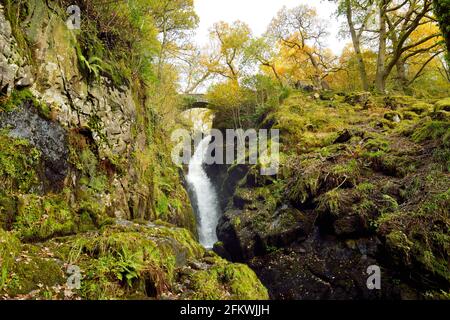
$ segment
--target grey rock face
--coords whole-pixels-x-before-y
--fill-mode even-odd
[[[129,158],[132,151],[139,148],[145,144],[145,133],[131,133],[136,120],[137,107],[130,87],[118,87],[105,77],[101,77],[95,81],[88,81],[80,68],[76,47],[78,41],[75,32],[68,29],[63,18],[54,13],[43,0],[29,0],[27,26],[23,30],[28,42],[32,44],[33,68],[20,50],[2,6],[0,4],[0,96],[10,95],[12,91],[28,87],[35,98],[49,109],[53,122],[40,118],[32,107],[20,106],[11,113],[0,117],[0,127],[11,126],[11,135],[27,139],[41,151],[44,159],[45,174],[56,190],[63,184],[66,176],[72,174],[67,161],[68,154],[66,136],[71,129],[87,132],[95,144],[96,156],[101,160],[120,160]],[[115,177],[111,187],[112,193],[98,196],[112,201],[106,201],[113,215],[125,218],[142,216],[150,211],[150,186],[134,184],[139,175],[131,168],[126,177]],[[76,179],[72,177],[72,184],[76,184]],[[135,212],[130,213],[130,206]]]
[[[13,37],[10,23],[6,19],[3,6],[0,4],[0,93],[10,95],[15,86],[22,87],[27,87],[32,85],[34,81],[30,66],[26,65],[26,59],[22,58],[19,52],[16,40]]]
[[[66,131],[58,124],[41,118],[32,107],[26,103],[25,104],[6,114],[0,115],[0,128],[8,128],[10,137],[26,139],[41,152],[42,158],[44,162],[44,174],[49,183],[50,189],[55,190],[62,186],[68,170],[68,153]]]

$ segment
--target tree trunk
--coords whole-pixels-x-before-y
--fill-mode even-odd
[[[396,65],[397,72],[397,76],[399,81],[399,86],[404,92],[407,88],[408,84],[407,74],[406,70],[405,63],[402,59],[399,59]]]
[[[386,53],[387,34],[386,23],[386,16],[387,0],[381,0],[379,7],[379,44],[377,62],[376,84],[376,88],[380,93],[385,93],[386,73],[385,67]]]
[[[361,49],[360,41],[360,37],[357,33],[353,21],[353,14],[351,5],[350,0],[346,0],[346,14],[349,27],[356,56],[357,60],[360,77],[361,83],[364,91],[369,91],[369,85],[368,80],[365,63],[363,57]]]

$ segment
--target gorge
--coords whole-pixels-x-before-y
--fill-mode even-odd
[[[177,2],[162,0],[94,3],[86,0],[77,0],[83,18],[80,30],[68,28],[66,10],[71,0],[0,1],[0,299],[96,300],[135,299],[192,300],[449,299],[450,212],[450,86],[444,81],[425,93],[407,94],[396,87],[398,80],[388,78],[391,93],[358,91],[346,74],[331,75],[335,89],[292,80],[310,71],[316,80],[319,71],[295,59],[305,58],[293,49],[279,51],[277,58],[289,60],[278,69],[263,58],[282,43],[268,47],[254,39],[245,24],[215,24],[215,51],[208,57],[193,52],[195,60],[190,67],[218,75],[226,79],[210,84],[206,96],[179,94],[181,69],[171,54],[196,24],[192,1]],[[275,175],[263,175],[264,164],[259,157],[254,163],[209,164],[208,158],[214,130],[225,134],[230,129],[279,131],[279,146],[269,141],[267,147],[280,149]],[[178,129],[189,131],[196,138],[188,163],[177,163],[171,158],[175,146],[170,135]],[[372,266],[381,271],[381,290],[367,287],[367,270]],[[67,280],[73,267],[81,272],[80,287],[74,288]],[[176,29],[165,28],[166,14],[175,12]],[[257,68],[237,65],[259,60]],[[191,75],[190,83],[202,82],[203,77]],[[423,79],[438,79],[438,70]],[[248,70],[260,70],[254,75],[246,75]],[[246,149],[243,159],[254,155]],[[234,46],[249,44],[244,51]],[[168,8],[161,19],[160,8]]]

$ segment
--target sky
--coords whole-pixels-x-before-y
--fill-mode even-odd
[[[329,22],[329,29],[330,35],[326,42],[336,55],[341,52],[348,40],[339,39],[338,34],[338,30],[341,23],[334,17],[335,4],[331,3],[326,0],[194,0],[196,11],[200,18],[200,24],[196,34],[195,40],[199,46],[203,46],[208,43],[210,27],[216,22],[223,21],[231,23],[237,20],[245,22],[250,26],[254,34],[258,36],[263,34],[266,30],[272,19],[283,6],[290,8],[303,4],[307,4],[316,8],[318,15],[324,20]]]

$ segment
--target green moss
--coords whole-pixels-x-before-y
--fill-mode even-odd
[[[438,286],[445,286],[445,283],[450,283],[450,273],[448,269],[448,263],[450,248],[449,244],[448,229],[450,225],[448,217],[448,207],[450,204],[450,190],[428,196],[413,208],[405,209],[398,207],[397,211],[384,215],[379,218],[379,229],[383,234],[387,229],[386,244],[390,251],[393,261],[399,265],[410,268],[415,268],[415,273],[422,269],[427,273],[422,275],[427,278],[431,274],[432,278],[426,281],[437,281]],[[447,181],[437,181],[431,180],[426,182],[435,188],[448,187],[448,178]]]
[[[173,284],[176,268],[184,264],[189,259],[195,259],[203,256],[204,250],[193,238],[189,231],[161,225],[147,226],[130,223],[125,226],[107,226],[99,233],[88,236],[84,235],[70,238],[64,243],[63,248],[58,249],[61,259],[80,266],[83,271],[84,277],[82,283],[82,287],[79,292],[82,297],[90,299],[100,299],[123,298],[137,291],[141,293],[141,298],[145,296],[145,292],[150,286],[155,292],[147,292],[148,295],[159,295]]]
[[[35,195],[18,195],[17,215],[13,227],[17,231],[21,239],[25,241],[35,241],[44,240],[56,236],[70,234],[76,232],[76,219],[73,213],[64,200],[57,196],[40,197]]]
[[[432,111],[433,107],[432,105],[424,102],[418,102],[405,109],[407,111],[412,112],[418,115],[421,115],[429,112]]]
[[[317,207],[317,211],[321,214],[329,214],[336,217],[340,215],[343,211],[343,207],[345,206],[345,197],[342,196],[347,192],[339,189],[335,189],[330,191],[319,197]]]
[[[0,99],[0,112],[11,112],[16,108],[23,105],[24,103],[28,103],[37,110],[40,116],[46,119],[51,119],[51,110],[47,104],[39,102],[32,93],[29,89],[24,89],[20,90],[14,90],[10,97],[5,97]]]
[[[419,115],[418,117],[417,113],[410,111],[404,111],[403,113],[402,111],[402,115],[401,118],[405,120],[414,120],[418,119]]]
[[[191,286],[194,291],[193,298],[200,300],[222,300],[226,299],[235,300],[265,300],[269,299],[267,290],[260,282],[253,271],[248,266],[241,264],[230,264],[217,257],[215,264],[207,270],[199,271],[190,276]]]
[[[441,121],[427,120],[419,125],[416,129],[411,138],[416,142],[423,142],[429,140],[440,140],[446,145],[450,144],[450,123],[445,121]]]
[[[234,217],[233,222],[232,220],[233,226],[237,229],[239,229],[241,225],[241,218],[239,217]]]
[[[375,190],[376,186],[373,184],[369,182],[365,182],[358,184],[356,187],[357,190],[364,194],[370,194]]]
[[[384,100],[386,107],[391,108],[389,109],[395,110],[400,108],[404,108],[415,104],[417,101],[414,97],[408,96],[389,96],[384,99]]]
[[[1,98],[0,103],[0,112],[9,112],[20,106],[24,103],[26,102],[30,102],[37,107],[38,103],[37,101],[34,97],[29,89],[25,89],[21,90],[13,90],[10,97],[5,97]]]
[[[13,268],[16,264],[15,258],[19,253],[21,249],[21,245],[19,240],[10,232],[5,231],[0,227],[0,292],[3,290],[9,280],[9,278]]]
[[[386,152],[390,151],[390,144],[388,140],[381,136],[377,135],[374,136],[369,138],[365,144],[364,143],[364,148],[367,152],[365,155],[369,157],[375,157],[385,153]]]
[[[294,177],[288,182],[288,195],[291,200],[295,202],[304,203],[316,195],[319,189],[321,181],[321,168],[322,162],[316,159],[311,159],[309,160],[303,161],[299,167],[295,166],[289,170],[288,176]]]
[[[388,112],[384,114],[384,119],[391,121],[397,122],[402,119],[402,115],[398,112]]]
[[[102,121],[97,115],[93,115],[89,118],[88,125],[89,127],[93,133],[97,134],[101,141],[106,144],[108,143],[108,137],[107,139],[105,132],[104,134],[104,129]]]
[[[15,196],[8,194],[4,194],[3,191],[0,191],[0,228],[2,228],[6,230],[10,230],[12,228],[12,224],[14,221],[16,215],[17,209],[17,201]]]
[[[434,111],[445,111],[450,112],[450,98],[446,98],[444,99],[439,101],[435,103],[435,106]]]
[[[32,294],[38,297],[40,296],[50,298],[51,296],[46,295],[46,290],[48,290],[52,287],[65,285],[68,276],[65,276],[62,265],[56,260],[48,256],[38,247],[28,247],[27,250],[23,251],[14,267],[8,275],[7,281],[4,290],[9,296],[14,296],[22,294],[31,294],[34,290],[38,291]]]
[[[384,203],[383,205],[383,209],[382,213],[389,212],[393,212],[397,210],[399,206],[399,205],[396,200],[392,197],[386,194],[382,196],[382,199]]]
[[[320,148],[331,144],[336,137],[336,133],[346,127],[355,119],[355,108],[345,103],[337,103],[333,109],[329,107],[330,102],[324,101],[313,101],[305,95],[300,93],[294,93],[279,107],[267,116],[261,127],[272,127],[280,130],[282,146],[290,146],[284,151],[294,152],[292,151],[305,152],[310,151],[315,148]]]
[[[31,192],[33,188],[37,187],[39,183],[38,173],[38,167],[40,164],[40,152],[31,146],[27,140],[11,138],[0,132],[0,179],[2,182],[2,187],[3,191],[11,192],[16,191],[25,192]]]
[[[392,254],[393,259],[398,263],[409,265],[410,263],[410,256],[413,244],[403,232],[399,230],[395,230],[388,234],[386,238],[386,244]]]
[[[345,183],[346,181],[351,182],[355,186],[357,182],[361,172],[361,169],[359,163],[356,159],[352,159],[350,160],[336,165],[331,168],[330,172],[339,177],[343,178],[341,184]]]

